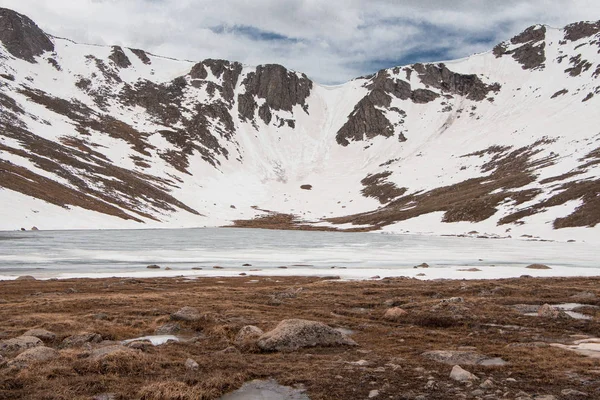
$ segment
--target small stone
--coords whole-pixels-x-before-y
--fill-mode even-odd
[[[103,393],[93,397],[92,400],[116,400],[116,394],[112,393]]]
[[[157,265],[153,264],[154,265],[149,265],[145,268],[150,269],[160,269],[161,267]]]
[[[190,269],[195,270],[201,270],[204,268],[198,267],[193,267]]]
[[[431,267],[428,265],[430,264],[424,263],[418,265],[413,267],[413,268],[417,269],[422,268],[427,268]]]
[[[181,330],[181,326],[177,323],[167,323],[155,329],[154,334],[157,335],[173,335],[177,333]]]
[[[588,394],[584,392],[579,391],[572,389],[565,389],[561,391],[561,394],[565,396],[578,397],[588,397]]]
[[[508,382],[512,383],[516,383],[518,381],[514,378],[506,378],[505,381]]]
[[[380,394],[378,390],[371,390],[368,395],[368,398],[374,398],[378,396],[380,395],[378,394]]]
[[[231,354],[240,353],[240,352],[237,348],[233,346],[230,346],[226,348],[218,352],[218,353],[225,354]]]
[[[199,364],[194,360],[190,358],[188,358],[185,363],[185,368],[192,371],[195,371],[199,369]]]
[[[165,270],[173,270],[169,267],[166,267]]]
[[[455,365],[452,369],[451,373],[450,374],[450,378],[455,380],[457,381],[464,382],[476,380],[480,379],[471,373],[465,370],[458,365]]]
[[[553,395],[539,395],[534,397],[534,400],[557,400],[557,398]]]
[[[109,346],[101,347],[94,350],[90,353],[90,358],[94,360],[101,360],[109,356],[117,353],[134,354],[139,354],[139,351],[122,345],[111,345]]]
[[[246,263],[241,266],[245,267],[250,267],[253,265]]]
[[[43,329],[32,329],[30,330],[29,330],[22,335],[27,336],[31,336],[36,337],[46,342],[55,340],[56,336],[54,333]]]
[[[257,341],[265,332],[258,327],[250,325],[246,326],[242,327],[238,333],[235,338],[235,343],[239,345]]]
[[[485,393],[484,391],[480,389],[477,389],[473,391],[470,393],[474,396],[480,396],[484,394]]]
[[[392,321],[397,321],[401,319],[408,314],[405,310],[399,307],[394,307],[387,310],[386,311],[383,317],[385,320]]]
[[[480,388],[485,389],[491,389],[495,387],[494,383],[489,379],[486,379],[480,386]]]
[[[62,348],[74,347],[78,347],[82,346],[87,343],[98,343],[102,341],[102,336],[96,333],[90,333],[86,332],[81,334],[75,335],[65,338],[62,342],[60,346]]]
[[[176,312],[170,315],[171,320],[178,320],[191,322],[200,320],[202,317],[198,309],[191,307],[187,306],[182,308]]]

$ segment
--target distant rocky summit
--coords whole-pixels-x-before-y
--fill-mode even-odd
[[[35,224],[46,229],[93,228],[98,226],[118,228],[129,227],[236,226],[287,229],[419,231],[425,220],[428,232],[458,234],[482,232],[478,237],[532,237],[570,239],[574,233],[590,236],[599,234],[600,150],[598,143],[600,84],[600,22],[578,22],[559,29],[536,24],[484,53],[455,61],[414,64],[385,69],[334,87],[319,85],[304,74],[275,64],[246,66],[234,61],[211,59],[193,62],[170,59],[123,46],[90,46],[48,35],[27,16],[0,8],[0,190],[0,203],[11,207],[12,212],[0,222],[0,229],[17,229]]]

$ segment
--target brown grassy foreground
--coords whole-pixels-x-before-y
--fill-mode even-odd
[[[600,399],[600,361],[544,345],[558,342],[567,343],[582,335],[600,336],[600,312],[592,308],[582,310],[595,318],[590,320],[550,319],[521,315],[508,306],[520,303],[539,304],[577,301],[600,306],[600,278],[517,279],[477,281],[422,281],[411,279],[386,279],[374,281],[345,282],[307,277],[270,278],[258,277],[220,278],[111,279],[50,281],[0,281],[0,339],[13,338],[32,328],[42,328],[55,332],[58,338],[49,346],[57,348],[64,337],[81,332],[97,332],[106,340],[122,340],[150,334],[159,326],[168,322],[170,314],[185,306],[196,307],[205,314],[201,322],[181,323],[188,336],[198,336],[193,341],[146,348],[134,355],[116,354],[101,360],[92,359],[85,348],[64,349],[56,361],[34,363],[24,370],[0,366],[0,399],[90,399],[101,393],[115,393],[117,399],[213,399],[251,379],[271,377],[286,385],[304,384],[311,399],[366,399],[371,390],[379,390],[379,399],[514,399],[520,396],[553,395],[558,399],[580,398],[562,391],[572,389],[587,393],[589,399]],[[243,325],[253,324],[267,331],[287,317],[322,321],[334,327],[351,329],[358,347],[312,348],[289,353],[261,353],[255,347],[231,348],[236,334]],[[463,366],[481,378],[472,386],[449,379],[451,366],[426,359],[420,355],[427,350],[454,350],[470,345],[487,356],[504,358],[509,364],[501,367]],[[398,304],[409,313],[394,321],[383,319],[386,308]],[[200,368],[195,371],[185,369],[186,358],[196,359]],[[495,387],[478,392],[479,384],[490,377]],[[463,297],[462,303],[441,303],[442,298]],[[350,364],[365,359],[364,365]]]

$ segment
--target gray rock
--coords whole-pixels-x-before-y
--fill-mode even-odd
[[[185,363],[185,368],[189,370],[195,371],[199,369],[199,364],[194,360],[190,358],[188,358]]]
[[[80,347],[87,343],[100,343],[102,340],[102,336],[96,333],[85,332],[80,334],[74,335],[68,337],[63,340],[60,346],[61,348]]]
[[[565,312],[555,307],[553,307],[548,304],[545,304],[540,307],[539,308],[537,312],[540,317],[556,319],[560,318],[561,319],[570,319],[571,317]]]
[[[379,396],[380,392],[377,390],[371,390],[368,395],[368,397],[369,399],[374,398]]]
[[[455,365],[452,369],[451,373],[450,374],[450,378],[455,380],[457,381],[464,382],[476,380],[480,379],[471,373],[465,370],[458,365]]]
[[[491,389],[495,387],[494,383],[490,379],[486,379],[480,386],[480,388],[485,389]]]
[[[548,270],[552,268],[544,264],[532,264],[525,267],[528,269],[546,270]]]
[[[474,365],[495,366],[499,366],[507,364],[505,361],[499,358],[491,358],[473,351],[462,351],[440,350],[435,350],[422,353],[422,356],[435,361],[451,365]]]
[[[112,393],[103,393],[93,397],[92,400],[116,400],[117,397],[116,394]]]
[[[157,335],[173,335],[181,331],[181,326],[177,323],[167,323],[155,329],[154,334]]]
[[[43,346],[43,342],[39,338],[31,336],[23,336],[25,335],[14,338],[0,341],[0,354],[4,354],[14,352],[18,352],[29,349],[34,347]]]
[[[242,327],[238,333],[235,338],[235,343],[239,345],[247,343],[256,342],[264,333],[260,328],[250,325]]]
[[[304,392],[304,389],[297,389],[280,385],[275,380],[255,380],[246,383],[239,389],[220,398],[220,400],[248,400],[252,399],[271,400],[311,400]]]
[[[584,392],[579,391],[572,389],[565,389],[561,391],[562,396],[579,397],[588,397],[588,394]]]
[[[24,333],[24,336],[31,336],[36,337],[40,339],[45,342],[52,341],[56,338],[56,335],[52,332],[48,331],[44,329],[32,329]]]
[[[265,351],[294,351],[300,348],[306,347],[323,346],[358,345],[354,341],[338,331],[320,322],[297,319],[288,319],[280,322],[275,329],[262,335],[257,342],[258,347]]]
[[[93,350],[90,354],[90,358],[94,360],[101,360],[109,356],[117,353],[134,354],[139,354],[139,351],[122,345],[112,345],[98,348]]]
[[[50,361],[59,357],[59,352],[51,348],[40,346],[26,350],[20,354],[14,359],[7,364],[12,367],[24,368],[32,362],[39,361],[45,362]]]
[[[170,315],[171,320],[176,320],[192,322],[202,319],[202,315],[200,313],[198,309],[191,307],[187,306],[182,308],[178,311]]]
[[[20,276],[15,279],[18,281],[36,281],[37,279],[35,277],[28,275],[24,276]]]
[[[384,313],[383,317],[385,320],[392,321],[397,321],[405,317],[408,313],[403,309],[399,307],[392,307],[394,308],[390,308]]]

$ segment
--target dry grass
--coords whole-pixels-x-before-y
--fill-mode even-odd
[[[591,305],[600,305],[600,278],[517,279],[482,281],[439,281],[425,282],[412,279],[385,279],[377,281],[343,282],[307,277],[270,278],[241,277],[237,278],[203,278],[191,281],[180,278],[0,282],[0,296],[4,302],[0,310],[0,339],[17,336],[32,328],[43,328],[56,332],[57,340],[47,345],[57,348],[64,337],[84,331],[100,333],[105,340],[121,340],[149,334],[170,320],[169,314],[184,306],[197,307],[204,316],[197,322],[181,322],[181,336],[196,338],[192,341],[153,347],[134,353],[115,353],[102,359],[93,359],[86,348],[61,350],[60,358],[52,362],[32,364],[25,370],[0,367],[0,399],[87,399],[102,393],[115,393],[117,399],[214,399],[252,379],[273,378],[286,385],[304,384],[312,400],[366,398],[370,390],[378,389],[386,399],[410,399],[423,394],[429,399],[449,399],[460,390],[470,396],[470,390],[448,378],[451,367],[420,357],[423,351],[473,346],[486,355],[505,359],[510,363],[502,367],[464,367],[482,378],[492,378],[499,389],[513,397],[520,390],[533,394],[559,394],[565,388],[581,390],[596,399],[600,394],[600,383],[590,370],[597,369],[597,361],[544,345],[553,342],[569,343],[573,335],[599,335],[600,325],[598,308],[585,308],[580,310],[595,318],[591,320],[554,320],[520,315],[509,306],[521,303],[534,304],[572,302],[574,295],[589,292],[596,295],[578,301]],[[285,318],[301,318],[325,322],[331,326],[354,330],[352,337],[361,346],[354,348],[310,348],[291,353],[262,353],[253,346],[244,344],[233,350],[235,336],[241,327],[251,324],[267,331]],[[383,315],[391,304],[407,310],[406,316],[395,321],[384,320]],[[184,367],[186,358],[195,359],[200,366],[195,372]],[[456,303],[441,303],[442,299],[459,296],[465,301]],[[430,375],[437,381],[437,388],[424,388]],[[296,295],[273,301],[277,294],[292,292]],[[359,360],[369,361],[367,366],[348,364]],[[506,383],[507,378],[517,379],[517,384]]]

